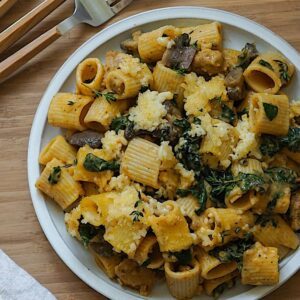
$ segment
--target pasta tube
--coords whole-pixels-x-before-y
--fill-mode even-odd
[[[276,136],[287,135],[289,127],[289,102],[287,96],[283,95],[271,95],[264,93],[257,93],[252,95],[250,102],[249,118],[252,131],[256,133],[262,133],[276,135]]]
[[[274,247],[266,247],[262,246],[258,241],[253,247],[245,251],[243,255],[243,266],[241,274],[242,284],[259,285],[273,285],[278,283],[279,279],[279,266],[278,262],[279,258],[278,253],[278,249]]]
[[[50,141],[42,150],[39,157],[39,163],[43,165],[45,165],[54,158],[55,158],[67,164],[73,164],[76,158],[76,149],[67,142],[63,136],[59,135],[50,140]]]
[[[282,85],[286,85],[288,83],[294,72],[294,66],[284,57],[278,53],[265,53],[257,57],[247,68],[244,72],[244,77],[246,82],[254,91],[262,93],[276,94],[278,92]]]
[[[140,138],[136,138],[129,142],[122,160],[121,167],[121,173],[124,174],[133,180],[158,189],[158,177],[161,160],[158,157],[159,146],[144,139]]]
[[[77,95],[70,93],[57,93],[53,98],[50,105],[48,112],[48,123],[53,126],[58,127],[83,131],[86,127],[83,121],[89,109],[92,104],[93,98],[88,96]]]
[[[79,64],[76,70],[76,84],[77,92],[80,94],[90,96],[94,96],[94,94],[93,90],[95,90],[100,91],[104,73],[104,69],[102,65],[100,60],[97,58],[87,58]]]
[[[100,269],[111,279],[115,278],[116,277],[116,273],[115,271],[116,267],[120,264],[121,260],[121,256],[117,256],[117,255],[110,257],[104,256],[97,253],[94,253],[95,260]]]
[[[78,197],[84,194],[84,192],[79,182],[76,182],[73,178],[69,173],[66,168],[63,167],[63,163],[55,158],[48,162],[45,168],[36,183],[36,187],[39,189],[52,199],[64,209],[65,209],[78,199]]]
[[[190,265],[177,267],[175,263],[170,262],[166,262],[164,266],[166,279],[168,288],[173,297],[177,299],[189,299],[193,297],[198,291],[200,286],[200,267],[198,262],[194,259]]]

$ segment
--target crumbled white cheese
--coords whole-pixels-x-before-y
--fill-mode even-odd
[[[145,92],[140,94],[137,101],[137,106],[133,107],[129,110],[129,119],[135,123],[134,128],[137,130],[142,129],[152,131],[160,124],[164,121],[163,118],[167,115],[167,111],[162,103],[166,100],[170,100],[173,98],[173,94],[170,92],[164,92],[160,93],[153,91],[148,90]]]
[[[175,170],[179,173],[180,177],[180,183],[179,188],[181,188],[185,189],[191,186],[193,183],[195,179],[195,175],[194,171],[190,170],[190,171],[185,169],[181,163],[177,163],[175,167]]]
[[[206,133],[206,132],[201,125],[192,123],[191,125],[191,129],[188,132],[188,133],[191,137],[195,137],[195,136],[199,137],[205,135]]]
[[[174,167],[177,162],[177,161],[172,150],[172,147],[168,144],[170,143],[165,141],[163,142],[162,142],[159,148],[158,155],[158,156],[161,161],[161,165],[160,169],[163,170],[170,169]]]
[[[122,147],[127,145],[128,143],[124,136],[124,130],[120,130],[117,135],[116,132],[112,130],[113,131],[106,131],[105,136],[101,139],[102,145],[102,147],[112,159],[120,158],[121,154]]]
[[[126,175],[122,174],[116,177],[112,177],[109,183],[106,187],[106,191],[110,191],[114,190],[117,191],[121,191],[125,189],[126,187],[130,185],[130,180]]]

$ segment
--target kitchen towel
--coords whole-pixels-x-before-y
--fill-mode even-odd
[[[0,300],[56,300],[56,298],[45,288],[41,285],[32,277],[15,263],[0,249]]]

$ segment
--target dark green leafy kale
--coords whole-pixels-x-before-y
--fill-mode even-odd
[[[289,128],[288,135],[280,139],[283,146],[287,147],[290,151],[296,152],[300,152],[300,127],[291,127],[293,128]]]
[[[238,265],[239,270],[241,271],[243,264],[243,253],[248,249],[254,244],[254,242],[252,234],[246,234],[243,239],[240,239],[236,241],[230,243],[224,246],[214,248],[213,250],[209,251],[209,254],[215,257],[221,261],[223,263],[227,263],[232,261],[236,261]]]
[[[277,204],[278,199],[280,199],[283,195],[283,193],[281,192],[277,192],[273,194],[272,197],[271,201],[268,203],[267,207],[267,211],[268,211],[272,212],[276,206]]]
[[[140,93],[142,93],[146,92],[149,88],[149,86],[142,85],[140,89]]]
[[[187,265],[191,263],[192,259],[192,254],[190,250],[191,249],[186,249],[188,250],[183,250],[179,252],[169,252],[171,256],[172,255],[175,256],[180,265]]]
[[[75,102],[70,100],[68,102],[69,107],[70,106],[71,106],[75,104]]]
[[[48,182],[52,185],[57,184],[61,175],[61,168],[60,166],[56,166],[55,168],[54,166],[48,178]]]
[[[92,172],[99,172],[107,170],[118,171],[120,167],[120,164],[116,161],[107,161],[98,157],[91,153],[90,153],[86,155],[83,165],[86,170]]]
[[[199,208],[196,209],[195,212],[198,215],[206,209],[207,196],[207,192],[203,180],[199,181],[197,181],[197,183],[195,185],[188,189],[178,189],[177,191],[177,195],[181,196],[179,197],[184,197],[190,194],[197,198],[199,204]]]
[[[233,124],[234,120],[235,122],[236,116],[233,110],[226,105],[227,104],[222,103],[221,108],[222,109],[221,118],[222,120],[228,123]]]
[[[214,299],[218,299],[224,292],[225,290],[231,288],[229,287],[227,282],[225,282],[221,284],[214,289],[212,294],[214,298]]]
[[[292,127],[291,129],[290,127],[287,136],[281,137],[277,137],[269,135],[262,135],[260,149],[262,153],[262,154],[272,156],[276,154],[278,152],[283,148],[285,147],[289,150],[293,152],[300,152],[300,127]]]
[[[246,69],[251,62],[257,57],[258,53],[255,44],[247,43],[246,44],[242,50],[241,49],[241,53],[238,57],[238,66],[243,67],[241,68]]]
[[[273,156],[281,150],[282,146],[280,142],[280,139],[274,136],[270,135],[262,135],[261,138],[260,151],[261,151],[263,155],[267,155],[271,157]]]
[[[133,122],[129,120],[128,116],[122,116],[114,118],[110,126],[110,130],[114,130],[117,134],[119,131],[120,130],[124,130]]]
[[[274,70],[273,69],[272,65],[268,62],[262,59],[258,61],[258,63],[263,66],[269,68],[270,70]]]
[[[257,225],[261,225],[259,226],[264,227],[266,226],[270,223],[273,227],[277,227],[277,222],[272,216],[270,213],[265,213],[267,214],[257,215],[257,217],[255,223]]]
[[[223,121],[231,124],[235,121],[236,117],[236,115],[232,109],[223,102],[222,101],[222,96],[217,96],[211,99],[210,100],[211,104],[218,110],[216,111],[220,111],[219,116],[213,116]]]
[[[82,224],[80,219],[79,224],[79,233],[82,241],[85,247],[86,246],[87,246],[92,238],[96,236],[98,234],[99,230],[99,228],[92,225],[88,223],[84,224],[83,222]]]
[[[243,192],[246,192],[250,190],[255,190],[258,192],[265,192],[266,190],[266,183],[265,179],[262,176],[255,174],[238,173],[240,174],[235,178],[237,181],[239,186]]]
[[[183,133],[181,137],[184,141],[179,147],[175,147],[175,153],[177,158],[183,165],[185,169],[194,171],[197,178],[201,178],[201,170],[202,164],[199,151],[201,136],[196,136],[198,135],[193,136],[189,135],[189,130],[191,126],[188,121],[183,119],[184,120],[176,120],[173,124],[181,128]],[[195,120],[197,122],[199,121],[196,117]]]
[[[214,201],[218,208],[219,207],[225,207],[225,205],[224,201],[225,197],[236,185],[236,181],[229,170],[225,171],[219,171],[208,168],[204,168],[204,176],[206,181],[210,184],[212,189],[211,192],[212,201]]]
[[[290,169],[282,167],[274,167],[266,170],[265,173],[268,175],[272,182],[286,183],[291,184],[295,184],[296,182],[297,176],[296,172]]]
[[[182,129],[184,131],[188,131],[191,127],[191,126],[187,119],[178,119],[174,120],[173,124],[178,127]]]
[[[268,119],[271,121],[275,118],[276,118],[276,117],[278,113],[278,107],[275,105],[268,103],[263,102],[263,105],[265,113]]]
[[[279,60],[274,60],[279,66],[279,71],[281,80],[283,84],[286,84],[290,79],[290,77],[288,73],[288,65],[285,63]]]

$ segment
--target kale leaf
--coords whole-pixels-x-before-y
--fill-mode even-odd
[[[98,157],[91,153],[90,153],[86,155],[83,165],[86,170],[92,172],[99,172],[107,170],[118,171],[120,167],[120,164],[116,161],[107,161]]]
[[[80,219],[79,224],[79,233],[82,241],[85,247],[86,246],[87,246],[92,238],[96,236],[98,234],[99,230],[100,229],[88,223],[84,224],[83,222],[82,224]]]
[[[262,135],[261,138],[260,151],[261,151],[263,155],[267,155],[271,157],[275,155],[276,153],[280,151],[282,147],[280,141],[281,140],[276,137],[271,135]]]
[[[293,128],[289,128],[288,135],[280,139],[283,146],[287,147],[290,151],[296,152],[300,152],[300,127],[291,127]]]
[[[195,211],[196,214],[198,215],[206,209],[207,196],[207,192],[203,180],[196,182],[196,185],[195,185],[188,189],[178,189],[177,191],[177,195],[184,197],[190,194],[191,194],[195,197],[196,197],[200,206]]]
[[[242,268],[243,262],[243,253],[248,249],[254,244],[254,242],[252,234],[248,235],[245,235],[245,237],[236,241],[230,243],[224,246],[214,248],[213,250],[209,251],[209,254],[215,257],[220,261],[223,263],[227,263],[233,261],[237,261],[239,270],[243,269]]]
[[[192,260],[192,254],[190,250],[191,249],[186,249],[188,250],[183,250],[179,252],[170,252],[170,256],[171,255],[175,256],[178,261],[180,265],[188,265]]]
[[[265,113],[268,119],[271,121],[275,118],[276,118],[276,117],[278,113],[278,107],[275,105],[268,103],[263,102],[263,105]]]
[[[246,192],[250,190],[255,190],[259,192],[265,192],[266,188],[266,183],[263,177],[259,175],[255,174],[253,174],[239,173],[239,174],[236,179],[238,182],[239,187],[240,187],[243,192]]]
[[[129,120],[128,116],[122,116],[114,118],[110,126],[110,130],[114,130],[117,134],[119,131],[120,130],[124,130],[129,126],[132,121]]]
[[[292,184],[295,184],[296,182],[297,175],[296,172],[290,169],[282,167],[273,167],[266,170],[265,173],[270,177],[271,181],[276,182]]]
[[[61,168],[60,166],[56,166],[55,168],[54,166],[48,178],[48,182],[52,185],[57,184],[61,175]]]

